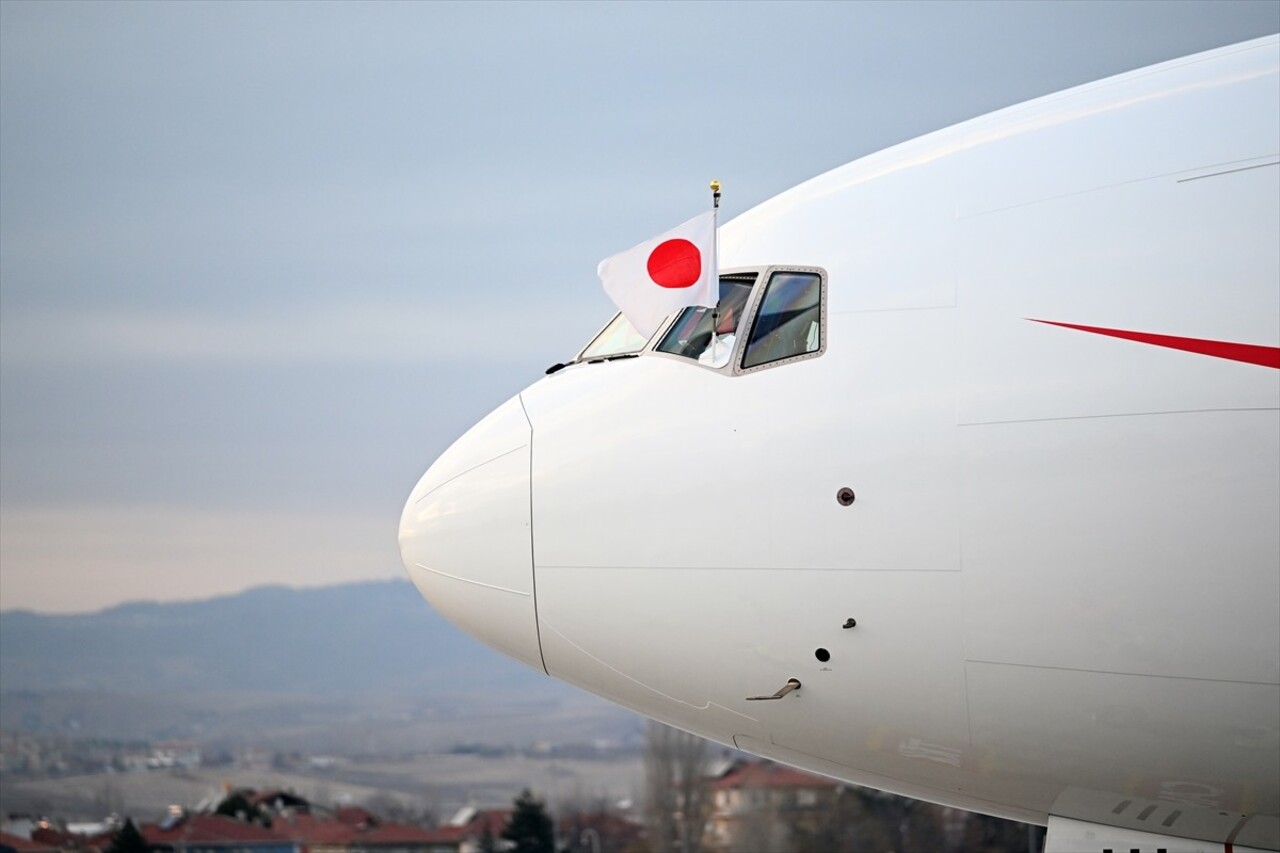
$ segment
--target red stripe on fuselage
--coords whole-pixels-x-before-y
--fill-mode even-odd
[[[1165,335],[1026,318],[1034,322],[1107,336],[1168,348],[1267,367],[1280,370],[1280,347],[1276,347]]]

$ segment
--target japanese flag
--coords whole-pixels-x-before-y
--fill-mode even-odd
[[[606,292],[640,334],[650,338],[668,315],[682,307],[698,305],[715,308],[718,300],[718,276],[715,242],[716,215],[713,209],[630,249],[601,261],[597,271]]]

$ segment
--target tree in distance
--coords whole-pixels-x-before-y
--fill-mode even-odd
[[[541,801],[533,797],[530,789],[525,789],[514,802],[514,810],[502,834],[503,838],[513,843],[515,853],[555,853],[553,824]]]
[[[150,847],[144,837],[134,824],[132,819],[127,819],[122,827],[114,834],[108,847],[106,853],[150,853]]]

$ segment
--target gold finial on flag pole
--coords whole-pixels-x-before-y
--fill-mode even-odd
[[[720,201],[721,189],[721,185],[719,181],[714,178],[710,183],[710,188],[713,194],[713,204],[714,208],[718,209]]]

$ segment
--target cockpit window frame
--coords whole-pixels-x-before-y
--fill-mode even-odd
[[[750,292],[737,328],[733,350],[727,363],[719,367],[701,363],[696,359],[683,355],[661,351],[657,347],[684,311],[678,311],[667,317],[641,349],[583,360],[582,356],[616,319],[620,312],[614,312],[578,352],[571,364],[586,364],[640,356],[670,359],[705,370],[730,376],[746,375],[820,357],[826,352],[828,346],[829,306],[828,272],[822,267],[787,264],[772,265],[728,268],[719,271],[719,278],[753,279]],[[775,273],[815,274],[820,278],[819,325],[820,346],[815,350],[748,367],[742,366],[750,336],[756,325],[757,317],[767,289]]]
[[[822,267],[786,264],[765,266],[761,271],[746,307],[744,317],[745,331],[739,334],[735,344],[735,351],[730,362],[735,376],[750,374],[820,357],[828,350],[828,300],[829,292],[827,271]],[[817,275],[819,279],[819,345],[817,349],[747,367],[742,366],[749,340],[756,327],[759,312],[766,292],[776,273],[795,273]]]

